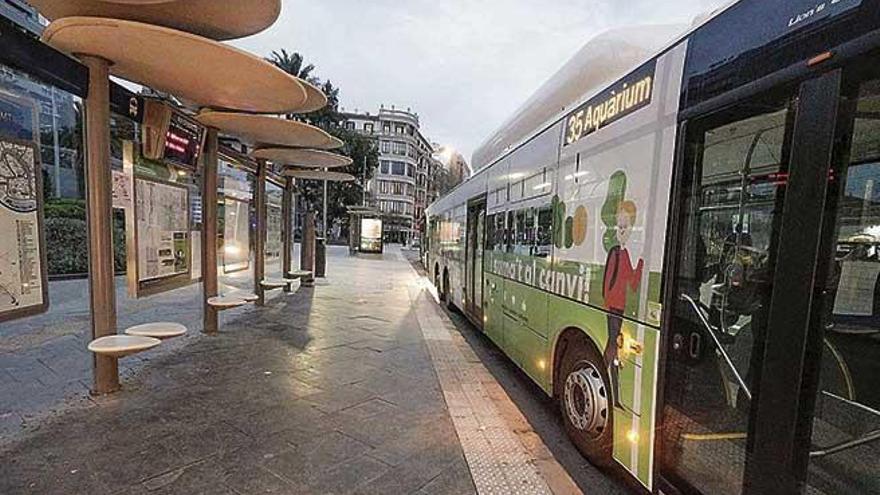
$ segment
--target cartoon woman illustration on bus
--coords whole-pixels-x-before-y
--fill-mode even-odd
[[[614,394],[614,403],[616,407],[621,407],[619,399],[619,374],[620,362],[617,354],[623,343],[622,326],[628,291],[638,291],[644,267],[644,260],[640,258],[634,268],[627,246],[637,217],[637,209],[635,203],[629,200],[616,201],[616,208],[611,209],[615,199],[623,198],[626,185],[626,176],[620,171],[612,177],[612,183],[618,187],[610,187],[608,199],[611,203],[606,202],[606,213],[614,212],[614,216],[608,215],[605,219],[609,234],[606,238],[606,247],[608,252],[603,281],[603,295],[607,311],[608,331],[608,338],[604,352],[604,358],[609,370],[610,384]]]

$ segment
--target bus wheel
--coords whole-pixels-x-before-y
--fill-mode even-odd
[[[559,377],[562,381],[560,405],[566,432],[580,452],[595,465],[608,466],[612,465],[613,411],[608,378],[601,359],[593,348],[579,339],[573,339],[563,356]]]
[[[449,281],[449,275],[447,270],[444,270],[443,279],[443,297],[440,299],[445,302],[446,309],[453,310],[454,306],[450,292]]]
[[[444,295],[440,277],[440,269],[439,264],[436,264],[434,270],[434,285],[437,291],[439,299],[443,300]]]

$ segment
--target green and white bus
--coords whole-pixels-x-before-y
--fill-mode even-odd
[[[613,32],[590,43],[474,154],[475,175],[427,209],[427,265],[442,299],[459,309],[545,392],[559,401],[562,420],[575,446],[596,465],[621,466],[649,492],[712,494],[767,493],[852,494],[880,493],[880,111],[880,0],[742,0],[722,9],[662,46],[655,41],[670,34],[660,26]]]

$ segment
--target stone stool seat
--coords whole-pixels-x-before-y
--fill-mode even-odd
[[[110,335],[108,336],[100,337],[90,342],[88,346],[88,350],[97,354],[111,357],[118,358],[145,351],[157,346],[162,342],[157,338],[129,335]]]
[[[129,327],[123,332],[127,335],[157,338],[161,340],[182,336],[187,332],[187,328],[179,323],[169,322],[156,322]]]
[[[232,297],[239,298],[247,302],[254,302],[260,299],[256,294],[250,293],[232,293],[227,297]]]
[[[308,278],[312,276],[312,272],[307,270],[293,270],[287,273],[289,278],[294,279]]]
[[[226,295],[228,296],[215,296],[208,299],[207,304],[220,310],[229,309],[241,306],[249,303],[241,297]]]

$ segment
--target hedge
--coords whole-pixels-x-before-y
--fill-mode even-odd
[[[49,275],[83,274],[88,272],[88,246],[87,227],[85,219],[85,204],[83,200],[63,199],[65,200],[51,200],[45,204],[45,223],[48,265]],[[114,268],[118,273],[126,269],[125,235],[124,219],[115,213],[113,221],[114,259]]]

